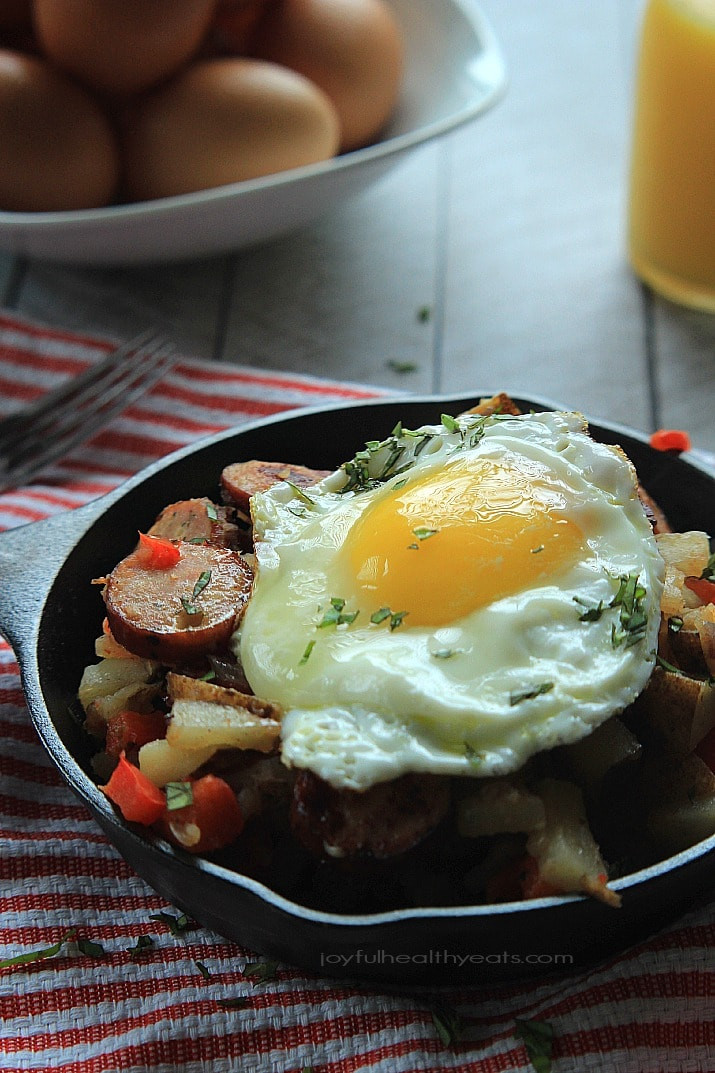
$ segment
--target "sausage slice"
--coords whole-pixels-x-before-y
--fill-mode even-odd
[[[248,511],[250,497],[256,493],[265,491],[273,485],[282,481],[288,480],[299,487],[307,487],[328,476],[331,471],[312,469],[304,466],[287,464],[283,462],[272,462],[251,460],[231,464],[222,470],[221,481],[222,493],[225,501],[231,503],[244,512]]]
[[[225,647],[236,627],[250,594],[253,575],[249,565],[236,551],[214,545],[176,541],[181,556],[174,566],[157,569],[143,565],[142,557],[135,551],[119,563],[108,577],[103,592],[110,629],[117,642],[135,654],[169,664],[196,661],[206,653]]]
[[[183,540],[197,542],[204,541],[228,547],[236,547],[238,540],[238,527],[227,519],[225,506],[215,505],[207,496],[173,503],[164,508],[148,531],[149,535],[160,536],[173,541]]]
[[[291,826],[296,837],[310,852],[320,857],[348,858],[358,856],[383,859],[406,852],[425,838],[445,816],[450,804],[448,779],[430,774],[408,774],[387,782],[377,784],[363,792],[337,789],[309,771],[301,771],[296,778],[291,811]]]

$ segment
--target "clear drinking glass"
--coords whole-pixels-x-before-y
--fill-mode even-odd
[[[628,255],[635,272],[658,292],[684,305],[715,313],[715,0],[648,0],[643,19],[638,71],[629,192]]]

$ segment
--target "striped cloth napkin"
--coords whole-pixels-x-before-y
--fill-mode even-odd
[[[646,943],[585,972],[528,983],[402,991],[309,975],[287,964],[276,965],[186,920],[131,871],[52,767],[30,726],[13,652],[0,641],[0,978],[0,1069],[5,1071],[180,1073],[358,1073],[361,1069],[388,1073],[500,1073],[504,1071],[675,1073],[715,1071],[714,958],[715,927],[712,908],[695,911]],[[104,492],[148,462],[206,433],[287,408],[381,394],[361,386],[184,359],[163,382],[87,445],[52,470],[41,483],[0,496],[0,527],[8,528],[69,509]],[[0,316],[0,387],[6,413],[100,357],[111,344],[33,324],[8,314]]]

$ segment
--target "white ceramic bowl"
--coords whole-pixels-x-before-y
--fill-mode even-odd
[[[505,86],[505,71],[501,53],[491,28],[474,0],[388,0],[403,25],[406,48],[406,68],[402,95],[389,127],[378,143],[316,165],[181,196],[80,211],[32,213],[0,212],[0,249],[31,257],[86,264],[124,264],[193,258],[256,244],[308,224],[340,201],[361,190],[396,164],[407,152],[479,116],[498,100]]]

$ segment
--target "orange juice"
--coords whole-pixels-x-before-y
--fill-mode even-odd
[[[684,305],[715,312],[715,0],[649,0],[644,16],[639,63],[630,183],[628,248],[631,264],[638,275],[662,294]]]

